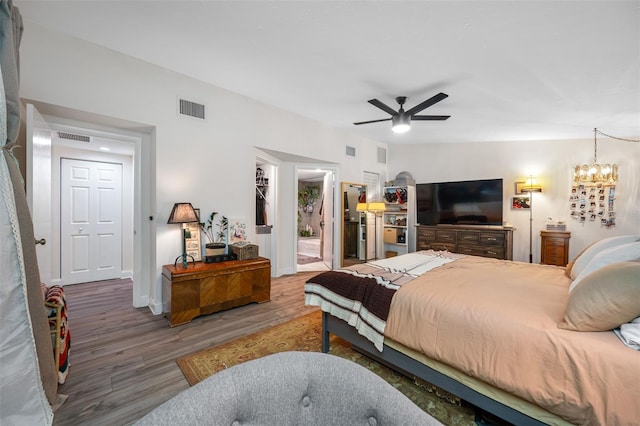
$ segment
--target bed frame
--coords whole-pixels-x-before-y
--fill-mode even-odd
[[[417,377],[453,394],[477,407],[513,424],[525,426],[532,425],[541,426],[547,424],[493,399],[418,361],[386,345],[380,353],[369,340],[358,334],[357,330],[329,313],[322,311],[322,351],[328,353],[330,345],[329,336],[333,334],[347,341],[353,345],[354,349],[405,375]]]

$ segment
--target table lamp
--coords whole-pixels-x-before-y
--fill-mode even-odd
[[[191,237],[190,231],[186,225],[187,223],[198,222],[197,216],[191,204],[192,203],[175,203],[172,210],[167,223],[170,224],[182,224],[183,236],[182,244],[183,252],[180,256],[178,256],[174,262],[174,266],[177,265],[178,259],[182,259],[182,265],[185,270],[187,267],[187,260],[189,256],[195,263],[195,259],[192,255],[187,255],[186,248],[186,239]]]

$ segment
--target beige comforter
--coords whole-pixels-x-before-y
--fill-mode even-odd
[[[564,313],[570,281],[558,267],[472,257],[468,257],[433,270],[403,286],[393,298],[385,332],[385,336],[533,403],[573,423],[581,424],[619,425],[640,423],[640,353],[624,346],[613,332],[578,332],[559,329],[557,325]]]

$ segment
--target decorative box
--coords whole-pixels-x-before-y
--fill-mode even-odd
[[[238,260],[247,260],[254,259],[258,257],[258,246],[253,244],[235,245],[233,244],[229,246],[232,253],[236,255]]]

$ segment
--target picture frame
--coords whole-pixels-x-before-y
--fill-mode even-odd
[[[191,237],[185,240],[186,244],[186,253],[188,256],[192,256],[195,261],[202,261],[201,238],[201,232],[199,222],[185,223],[186,228],[189,230]],[[198,212],[196,212],[197,217],[199,218]]]
[[[228,244],[233,244],[239,242],[243,242],[247,241],[247,220],[243,218],[233,218],[228,220]]]
[[[523,189],[525,185],[526,182],[522,181],[523,182],[515,182],[515,194],[518,195],[525,194],[528,192],[523,191]]]
[[[512,197],[511,209],[514,210],[526,210],[530,209],[530,206],[529,197]]]

